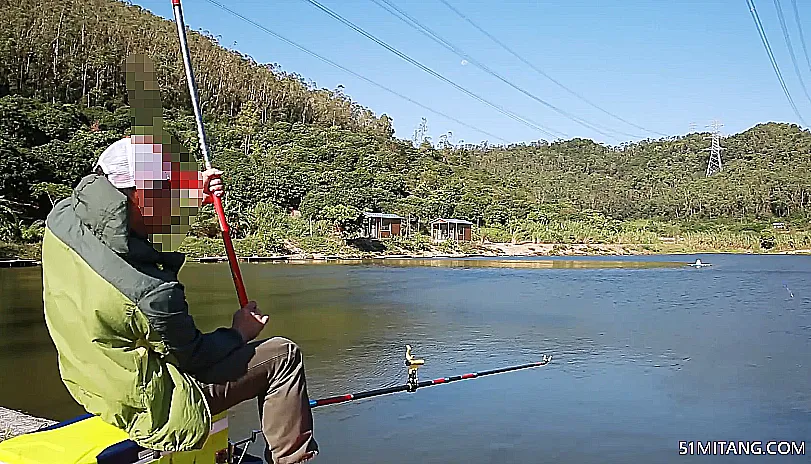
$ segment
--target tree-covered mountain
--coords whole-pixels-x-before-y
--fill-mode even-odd
[[[723,139],[724,171],[706,179],[707,133],[607,147],[584,139],[503,146],[417,143],[394,138],[390,118],[378,116],[347,97],[341,89],[321,89],[297,75],[221,47],[212,35],[192,32],[189,38],[215,164],[226,172],[227,210],[239,236],[260,236],[297,210],[305,220],[352,227],[362,210],[394,212],[418,220],[422,226],[435,217],[459,217],[490,227],[516,230],[520,221],[549,229],[549,221],[585,221],[605,229],[611,220],[655,219],[669,221],[729,219],[771,221],[774,217],[804,220],[808,214],[811,189],[811,133],[794,125],[769,123]],[[167,127],[195,152],[197,141],[174,24],[134,6],[114,0],[23,0],[0,7],[0,218],[0,240],[18,240],[32,221],[44,218],[53,202],[87,173],[102,150],[129,130],[129,114],[122,66],[128,53],[146,53],[155,60],[163,95]],[[194,233],[212,235],[213,221],[204,217]]]
[[[608,147],[583,139],[473,150],[474,165],[502,177],[516,179],[528,192],[534,203],[569,202],[580,209],[593,209],[618,218],[652,217],[674,219],[693,219],[807,216],[811,198],[811,133],[795,125],[770,123],[758,125],[742,133],[722,138],[723,171],[709,178],[705,176],[708,160],[709,134],[691,134],[687,136]]]
[[[20,0],[15,2],[5,2],[0,11],[0,96],[10,93],[52,102],[77,103],[84,106],[115,108],[125,103],[126,89],[121,65],[129,53],[145,53],[155,61],[164,103],[167,108],[189,108],[189,97],[174,23],[154,15],[137,6],[114,0]],[[279,121],[337,126],[354,130],[369,130],[387,134],[391,131],[390,122],[386,116],[378,117],[343,94],[342,89],[319,89],[299,75],[282,71],[277,64],[261,64],[238,52],[221,47],[214,36],[203,32],[189,31],[189,41],[200,97],[206,111],[212,114],[235,116],[247,101],[258,107],[261,123],[273,123]]]

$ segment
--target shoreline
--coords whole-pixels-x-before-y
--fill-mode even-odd
[[[757,251],[750,249],[733,248],[727,249],[689,248],[676,244],[615,244],[563,243],[480,243],[468,242],[464,244],[469,252],[451,252],[433,247],[429,250],[415,252],[404,249],[399,249],[381,253],[357,251],[332,254],[309,252],[299,249],[295,253],[260,256],[238,256],[238,261],[246,263],[272,263],[387,260],[406,259],[452,259],[475,258],[524,257],[540,257],[637,256],[713,254],[789,255],[811,255],[811,249],[783,249],[775,251]],[[0,257],[0,268],[13,268],[37,266],[41,265],[38,255],[31,253],[25,253],[31,258],[17,257]],[[193,252],[187,253],[187,262],[209,263],[226,262],[227,256],[208,256]],[[30,245],[34,248],[39,249],[38,245]]]
[[[686,249],[680,246],[653,244],[582,244],[526,243],[522,244],[502,243],[490,243],[486,244],[476,244],[477,250],[472,253],[450,253],[438,250],[415,252],[405,251],[401,253],[355,253],[333,254],[300,252],[291,254],[266,256],[238,256],[239,261],[249,263],[271,263],[323,261],[361,261],[409,259],[450,259],[473,258],[544,257],[633,256],[717,254],[784,255],[811,255],[811,249],[797,249],[765,252],[748,249]],[[228,257],[222,256],[214,257],[188,258],[197,262],[226,262]]]

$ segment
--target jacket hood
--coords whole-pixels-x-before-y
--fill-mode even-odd
[[[185,261],[185,256],[181,253],[157,251],[147,237],[138,236],[129,228],[128,197],[119,190],[104,176],[93,174],[83,178],[74,190],[71,199],[71,206],[82,224],[86,227],[106,246],[116,253],[121,255],[134,264],[161,264],[164,270],[176,276]]]
[[[116,188],[103,176],[92,174],[83,178],[75,188],[71,197],[71,205],[79,220],[101,241],[116,253],[125,254],[129,253],[129,236],[128,201],[127,196]]]

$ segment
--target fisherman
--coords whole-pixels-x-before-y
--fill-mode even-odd
[[[48,330],[56,347],[61,378],[73,398],[89,412],[127,432],[132,440],[145,448],[162,451],[184,451],[201,448],[210,431],[213,416],[249,399],[257,398],[262,430],[267,442],[265,457],[268,463],[289,464],[307,461],[317,454],[302,354],[295,342],[279,337],[255,341],[268,320],[253,301],[234,312],[231,327],[223,327],[209,333],[201,333],[190,315],[183,286],[177,276],[186,256],[166,249],[183,236],[196,209],[224,193],[220,170],[210,169],[201,173],[191,158],[165,133],[159,136],[136,135],[116,141],[100,155],[94,173],[82,178],[70,196],[57,204],[47,218],[42,253],[45,316]]]

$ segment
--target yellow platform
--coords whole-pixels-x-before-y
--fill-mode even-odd
[[[227,412],[214,416],[211,432],[202,449],[193,451],[171,453],[161,456],[154,456],[154,452],[140,448],[128,439],[128,435],[123,431],[102,421],[97,415],[64,425],[58,424],[50,429],[27,434],[0,442],[0,464],[130,464],[138,462],[156,464],[224,464],[228,447],[228,433]]]

